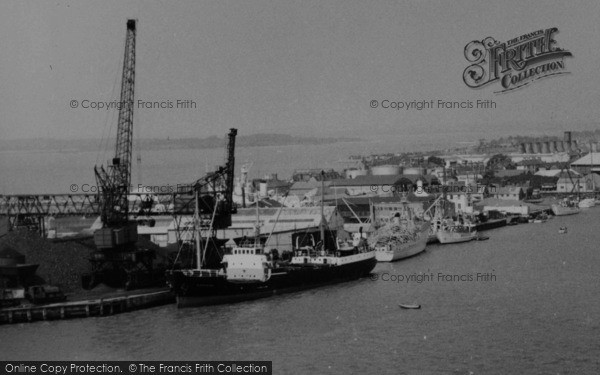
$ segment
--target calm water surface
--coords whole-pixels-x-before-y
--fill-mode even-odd
[[[4,360],[50,359],[107,360],[128,359],[149,360],[272,360],[276,374],[332,373],[391,374],[502,374],[513,373],[536,374],[591,374],[600,372],[600,301],[598,294],[600,287],[600,232],[598,228],[600,208],[593,208],[576,216],[554,218],[543,224],[526,224],[489,231],[490,240],[464,244],[428,246],[426,252],[413,258],[391,264],[378,264],[372,277],[353,282],[241,304],[185,309],[167,306],[109,317],[15,325],[0,327],[0,358]],[[479,273],[494,273],[495,282],[437,281],[437,274],[472,275]],[[393,275],[408,275],[434,273],[434,279],[408,283],[384,282]],[[420,303],[422,310],[401,310],[398,303]],[[569,234],[558,234],[558,227],[567,225]]]

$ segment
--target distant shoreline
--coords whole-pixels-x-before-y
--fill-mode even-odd
[[[114,139],[105,140],[94,139],[65,140],[46,138],[0,140],[0,151],[57,151],[62,152],[97,151],[102,149],[114,147]],[[363,139],[346,137],[340,138],[325,137],[327,138],[291,136],[293,135],[269,133],[265,134],[244,135],[236,137],[236,147],[255,147],[301,145],[318,145],[345,142],[359,142]],[[207,138],[192,138],[142,139],[133,141],[133,148],[144,150],[185,149],[205,149],[224,148],[227,142],[225,137],[212,136]]]

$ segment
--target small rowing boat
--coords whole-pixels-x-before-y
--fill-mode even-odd
[[[399,304],[399,307],[403,309],[420,309],[421,307],[421,305],[419,304]]]

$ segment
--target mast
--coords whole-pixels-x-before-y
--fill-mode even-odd
[[[595,181],[593,173],[593,155],[592,142],[590,139],[590,176],[592,180],[592,183],[593,193],[595,197]]]
[[[194,231],[196,246],[196,254],[197,268],[199,271],[202,267],[202,253],[201,248],[200,233],[198,228],[200,223],[199,214],[199,193],[197,189],[195,192],[195,207],[193,223],[194,227]]]
[[[254,246],[258,246],[259,244],[260,227],[259,210],[259,192],[256,192],[256,203],[255,201],[256,207],[256,216],[255,231],[254,236],[255,238],[254,242]]]
[[[321,216],[320,229],[320,233],[322,244],[322,248],[324,251],[325,247],[325,233],[324,222],[325,218],[324,213],[324,178],[325,173],[322,169],[321,174],[321,179],[322,177],[321,184]]]

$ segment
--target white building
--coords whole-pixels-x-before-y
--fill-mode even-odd
[[[216,238],[223,239],[241,238],[245,236],[250,237],[255,236],[255,227],[258,220],[261,236],[269,236],[265,246],[267,250],[274,249],[283,250],[291,248],[291,236],[293,232],[319,229],[322,222],[327,229],[336,230],[343,229],[344,222],[336,207],[330,206],[323,207],[324,223],[321,214],[321,207],[313,207],[291,208],[287,207],[277,208],[258,208],[258,218],[256,208],[239,209],[237,213],[232,216],[232,224],[229,228],[216,230]],[[168,243],[177,243],[177,223],[173,220],[168,229]],[[179,227],[193,225],[192,216],[180,217]]]
[[[526,195],[522,187],[518,186],[514,187],[503,187],[497,188],[495,192],[491,195],[495,198],[503,200],[513,200],[518,201],[524,199]]]

